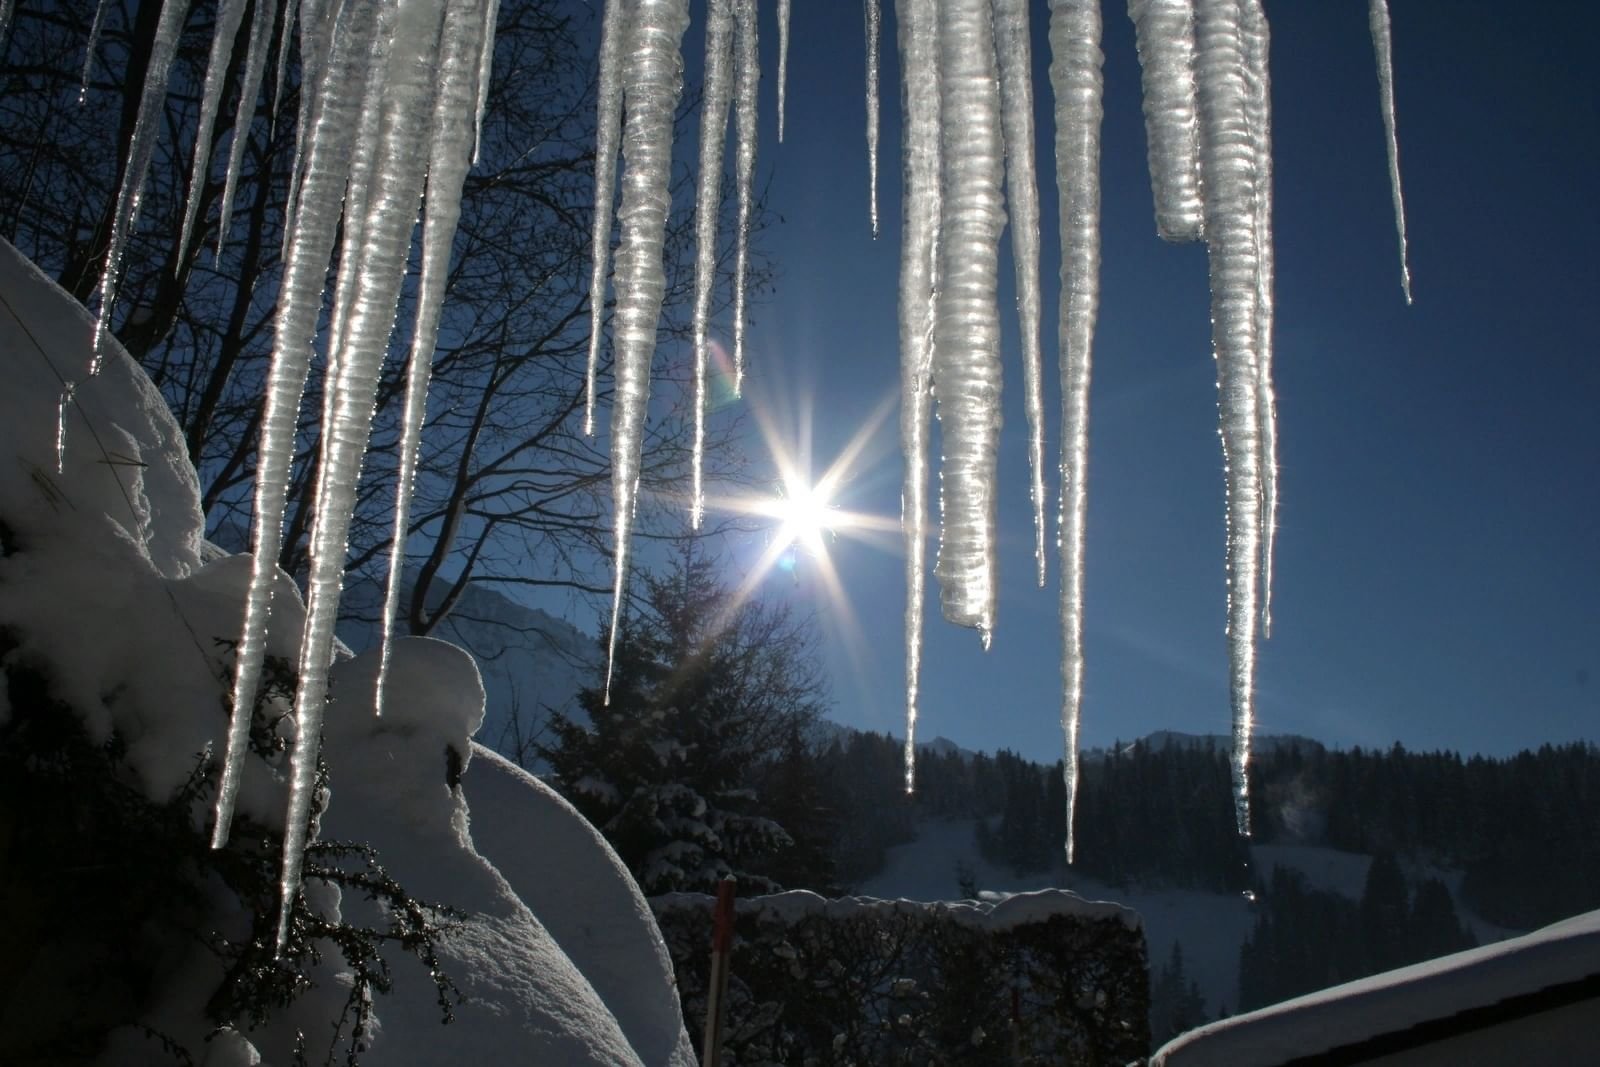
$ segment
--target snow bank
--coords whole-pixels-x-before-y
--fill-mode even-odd
[[[1555,986],[1588,982],[1588,1006],[1583,1040],[1590,1053],[1600,1050],[1600,1041],[1591,1028],[1596,982],[1600,977],[1600,911],[1584,914],[1521,937],[1375,975],[1204,1026],[1172,1040],[1151,1058],[1152,1067],[1224,1063],[1239,1067],[1281,1063],[1409,1030],[1413,1027],[1490,1007]]]
[[[438,939],[441,967],[463,996],[453,1023],[442,1026],[436,988],[414,959],[391,959],[394,991],[375,1000],[376,1019],[363,1064],[538,1063],[688,1067],[692,1060],[660,934],[629,876],[594,830],[537,782],[470,743],[484,713],[484,688],[470,656],[445,642],[406,638],[395,645],[384,717],[372,715],[377,652],[335,663],[324,738],[332,800],[320,825],[323,839],[363,842],[412,897],[456,909],[461,921]],[[87,372],[93,325],[83,310],[4,241],[0,241],[0,493],[0,629],[15,641],[4,662],[35,667],[96,738],[125,740],[128,763],[151,800],[164,803],[225,737],[229,668],[250,576],[250,558],[206,552],[197,483],[178,428],[144,373],[113,342],[99,376],[81,382],[67,411],[64,463],[55,468],[56,410],[63,383]],[[315,987],[259,1031],[215,1030],[203,1007],[222,975],[217,957],[198,944],[178,947],[138,1022],[184,1043],[205,1064],[290,1063],[297,1029],[315,1045],[329,1034],[352,981],[331,945],[310,975]],[[246,764],[240,808],[270,826],[282,827],[283,769],[253,754]],[[268,654],[294,660],[305,613],[292,580],[279,573]],[[322,914],[385,928],[378,905],[312,881],[306,893]],[[111,1034],[107,1063],[166,1062],[170,1057],[137,1026]],[[216,884],[220,934],[248,936],[248,915]],[[474,830],[511,877],[478,851]],[[468,810],[468,793],[481,801],[476,821]]]
[[[1130,930],[1139,930],[1142,923],[1137,912],[1116,902],[1088,900],[1068,889],[1043,889],[1028,892],[1010,893],[985,892],[978,901],[916,901],[904,899],[889,900],[860,896],[827,899],[811,891],[797,890],[736,900],[736,912],[752,912],[790,925],[810,915],[821,915],[831,919],[849,919],[873,910],[904,914],[917,912],[944,917],[960,925],[995,933],[1061,916],[1090,920],[1117,919]],[[672,893],[651,898],[651,905],[659,912],[681,908],[705,910],[715,899],[702,894]]]

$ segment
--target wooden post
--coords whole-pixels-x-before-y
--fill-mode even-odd
[[[734,879],[726,878],[719,882],[713,918],[713,931],[711,965],[703,1046],[702,1067],[719,1067],[726,1011],[726,998],[733,933],[735,886]]]

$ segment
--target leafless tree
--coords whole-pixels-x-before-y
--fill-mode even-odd
[[[584,363],[590,319],[587,284],[593,187],[593,19],[556,0],[502,4],[479,164],[468,179],[438,346],[407,552],[412,592],[401,624],[415,634],[429,633],[472,582],[601,592],[609,583],[610,470],[607,439],[582,434]],[[270,352],[298,92],[296,56],[290,55],[282,87],[269,74],[248,129],[233,129],[237,95],[223,101],[213,132],[213,162],[201,192],[199,222],[187,244],[179,241],[215,4],[201,0],[191,13],[163,113],[163,127],[111,326],[160,387],[184,430],[202,485],[210,536],[227,547],[242,548],[249,524],[260,402]],[[159,5],[111,2],[87,83],[81,80],[94,0],[19,0],[0,79],[0,232],[87,303],[95,290]],[[684,368],[692,274],[692,196],[687,165],[679,167],[667,246],[668,288],[643,473],[641,533],[650,537],[662,509],[676,507],[687,481],[690,434]],[[376,577],[388,563],[402,374],[398,358],[386,373],[350,545],[350,571]],[[281,564],[296,575],[304,569],[320,407],[314,374],[299,445]],[[227,147],[234,137],[245,137],[244,161],[229,219],[217,219]],[[711,427],[714,474],[740,476],[729,442],[738,426],[726,419]],[[409,285],[400,310],[399,353],[414,293]],[[240,38],[229,86],[235,95],[245,42]],[[599,404],[604,411],[610,388],[609,366],[602,366]]]

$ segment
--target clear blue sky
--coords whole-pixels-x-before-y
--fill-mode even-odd
[[[1282,499],[1273,637],[1259,651],[1259,730],[1310,735],[1341,746],[1390,744],[1491,753],[1600,735],[1600,298],[1599,128],[1592,46],[1600,27],[1588,4],[1555,4],[1538,20],[1508,2],[1398,3],[1394,11],[1396,91],[1416,304],[1406,308],[1401,292],[1375,72],[1363,1],[1269,3],[1276,147],[1277,365]],[[1154,233],[1132,30],[1120,1],[1107,2],[1102,301],[1092,390],[1084,746],[1166,729],[1224,733],[1230,728],[1224,639],[1223,499],[1204,249],[1163,244]],[[856,4],[794,4],[785,143],[775,142],[776,30],[764,11],[761,174],[779,222],[764,237],[781,273],[776,292],[754,310],[747,397],[792,424],[808,398],[819,466],[899,387],[895,306],[900,217],[899,94],[892,3],[884,7],[880,239],[868,235],[861,12]],[[1009,326],[1001,487],[1001,598],[993,648],[929,615],[920,735],[1050,759],[1060,753],[1056,566],[1044,591],[1035,587],[1015,322]],[[831,547],[861,634],[852,642],[809,565],[770,581],[770,592],[819,606],[826,625],[836,718],[859,727],[901,732],[904,582],[900,554],[842,539]],[[1056,451],[1055,282],[1058,264],[1044,4],[1035,3],[1035,90],[1039,102],[1050,455]],[[842,504],[897,517],[901,466],[892,415]],[[693,79],[703,32],[698,6],[687,42]]]

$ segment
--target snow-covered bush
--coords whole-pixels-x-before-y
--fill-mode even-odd
[[[671,984],[670,963],[641,894],[593,828],[551,792],[470,743],[483,716],[483,687],[471,657],[434,640],[411,638],[395,643],[382,719],[372,714],[377,652],[339,654],[329,673],[330,714],[323,721],[325,776],[315,780],[305,877],[283,951],[275,950],[291,694],[300,681],[286,666],[301,642],[304,609],[294,584],[280,572],[265,655],[276,668],[256,703],[231,844],[212,852],[205,831],[226,724],[231,662],[252,561],[205,546],[195,474],[178,428],[145,374],[113,343],[98,375],[85,379],[60,407],[66,433],[57,432],[62,383],[89,364],[93,322],[74,301],[0,240],[0,1063],[204,1064],[233,1067],[346,1061],[353,1052],[367,1065],[542,1063],[686,1067],[692,1058]]]
[[[974,902],[922,903],[851,898],[829,900],[801,890],[737,903],[723,1062],[727,1064],[923,1065],[928,1064],[1122,1064],[1148,1052],[1148,977],[1144,936],[1134,913],[1115,904],[1091,903],[1066,891],[1051,890]],[[713,897],[674,893],[651,901],[672,954],[689,1031],[699,1040],[706,1012]]]

